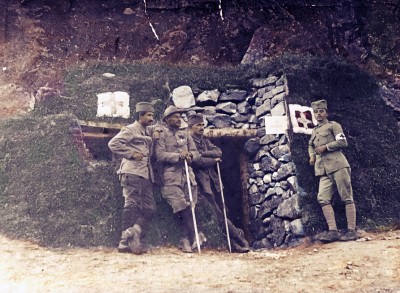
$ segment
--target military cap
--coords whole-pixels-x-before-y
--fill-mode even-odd
[[[172,105],[171,105],[167,107],[164,112],[163,115],[162,119],[165,121],[166,118],[171,115],[175,113],[181,113],[185,111],[183,110],[178,108]]]
[[[203,123],[204,123],[204,119],[202,114],[193,114],[189,116],[188,117],[188,126],[190,127],[196,124]]]
[[[154,112],[154,107],[151,103],[147,102],[138,102],[136,105],[135,111],[136,113],[141,112]]]
[[[323,99],[324,100],[321,100],[315,101],[311,103],[311,106],[314,111],[317,109],[323,109],[327,110],[327,101]]]

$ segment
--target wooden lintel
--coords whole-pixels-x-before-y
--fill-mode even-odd
[[[82,126],[97,128],[117,129],[120,129],[124,127],[125,125],[126,124],[118,123],[109,123],[105,122],[87,121],[79,120],[79,124]]]
[[[236,137],[239,138],[249,138],[257,136],[257,130],[255,129],[244,129],[226,128],[222,128],[220,129],[205,129],[204,134],[206,137],[211,138],[231,137],[232,138]]]
[[[205,129],[204,135],[209,138],[219,138],[223,137],[236,138],[249,138],[254,137],[258,134],[256,129],[244,129],[226,128],[214,129]],[[87,121],[79,120],[79,124],[86,127],[95,128],[108,129],[119,130],[125,126],[125,124],[119,123],[111,123],[103,122]],[[109,137],[109,138],[113,137],[116,133],[98,133],[90,131],[84,131],[83,133],[84,137],[99,138],[105,138]]]
[[[98,139],[105,138],[111,138],[115,136],[115,134],[113,133],[102,133],[86,132],[82,132],[83,139],[84,138],[100,138]]]

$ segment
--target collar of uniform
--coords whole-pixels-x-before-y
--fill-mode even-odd
[[[146,127],[145,127],[142,125],[136,120],[134,123],[134,126],[139,129],[142,135],[146,135]]]
[[[325,120],[317,124],[317,128],[318,128],[328,123],[330,121],[327,120]]]
[[[192,133],[191,137],[192,135],[193,140],[197,143],[201,142],[203,138],[202,136],[193,135]]]

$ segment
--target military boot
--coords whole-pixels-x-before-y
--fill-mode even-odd
[[[357,232],[354,230],[348,230],[344,235],[340,237],[340,241],[350,241],[357,240],[358,238]]]
[[[247,247],[239,245],[234,239],[231,239],[231,250],[232,252],[241,253],[245,253],[249,252],[249,248],[247,245]]]
[[[124,232],[123,230],[122,234],[118,247],[118,252],[121,253],[130,253],[131,251],[128,245],[128,235],[125,230]]]
[[[139,225],[135,224],[134,226],[126,230],[126,232],[128,236],[128,245],[132,253],[135,254],[139,255],[143,253],[142,247],[140,239],[141,235],[141,228]]]
[[[190,240],[189,237],[181,237],[180,240],[179,247],[181,248],[182,252],[189,253],[193,253],[193,252],[192,248],[190,244]]]
[[[207,240],[206,236],[201,232],[198,232],[198,233],[200,248]],[[193,240],[194,238],[193,242],[192,247],[193,250],[197,249],[197,243],[195,235],[193,235]]]
[[[333,242],[339,240],[339,236],[340,236],[339,232],[336,230],[330,230],[322,234],[319,238],[320,241],[324,243],[328,243]]]

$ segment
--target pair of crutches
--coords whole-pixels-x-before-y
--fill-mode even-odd
[[[191,210],[192,214],[195,233],[196,243],[197,245],[198,253],[201,254],[200,242],[199,237],[197,226],[195,211],[195,206],[193,202],[193,198],[190,181],[188,164],[186,159],[184,160],[185,164],[185,168],[187,180],[188,189],[189,193],[189,198],[191,205]],[[217,162],[217,168],[219,179],[219,183],[221,191],[222,202],[223,208],[223,212],[225,224],[225,226],[229,251],[231,254],[231,246],[229,234],[228,224],[225,205],[221,175],[220,169],[219,162]]]

